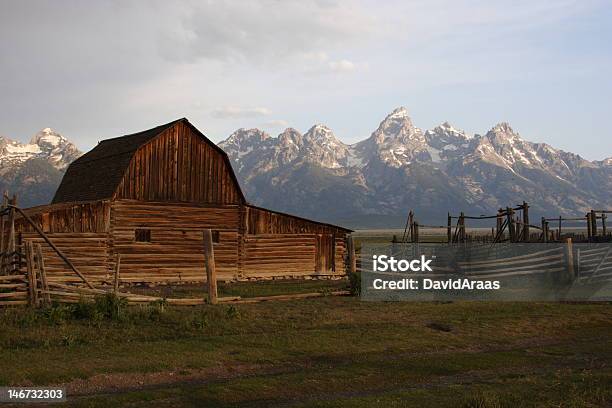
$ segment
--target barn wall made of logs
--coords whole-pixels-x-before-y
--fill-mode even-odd
[[[99,284],[103,282],[112,282],[112,275],[108,263],[107,233],[78,232],[76,233],[64,232],[45,234],[53,243],[92,284]],[[41,245],[47,278],[51,282],[64,283],[83,282],[75,273],[44,240],[37,232],[22,232],[20,236],[20,248],[28,240]],[[21,266],[25,273],[25,264]],[[25,253],[22,247],[20,252]]]
[[[316,258],[316,236],[312,234],[268,234],[264,235],[250,235],[245,237],[245,257],[243,261],[243,278],[253,278],[279,276],[303,276],[316,274],[315,268]]]
[[[185,203],[155,202],[145,202],[130,200],[118,200],[113,203],[111,212],[110,255],[109,263],[113,263],[117,253],[121,254],[121,280],[127,282],[181,282],[204,281],[206,276],[203,251],[203,229],[212,229],[214,238],[217,242],[213,244],[218,280],[230,280],[238,277],[238,246],[239,206],[197,206]],[[150,242],[137,242],[136,230],[148,231]]]
[[[242,200],[239,187],[232,175],[227,158],[213,146],[208,143],[187,124],[180,122],[165,131],[154,139],[140,147],[134,155],[115,195],[120,199],[133,199],[145,201],[173,201],[216,204],[237,204]]]
[[[245,256],[243,260],[243,269],[242,278],[258,278],[279,276],[284,277],[291,277],[341,275],[345,275],[344,258],[344,240],[339,238],[335,240],[337,246],[333,246],[333,235],[329,234],[262,234],[245,236]]]
[[[347,230],[330,225],[316,222],[252,206],[246,206],[244,247],[243,276],[248,278],[255,277],[323,275],[341,275],[345,273],[345,242]]]
[[[110,202],[106,201],[96,201],[92,202],[63,204],[56,204],[25,209],[25,213],[46,233],[98,233],[107,232],[109,228],[110,212]],[[22,232],[33,232],[34,228],[23,218],[17,213],[15,223],[15,228],[17,233]]]

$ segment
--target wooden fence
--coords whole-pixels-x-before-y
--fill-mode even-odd
[[[432,242],[439,243],[440,241],[431,241],[421,238],[421,229],[438,230],[445,233],[447,243],[452,244],[472,242],[492,243],[511,242],[563,242],[569,237],[575,242],[605,242],[612,241],[612,234],[607,227],[607,214],[612,214],[612,210],[591,210],[582,217],[569,217],[561,216],[554,218],[541,217],[540,225],[531,224],[529,212],[530,205],[525,202],[515,207],[500,208],[496,214],[490,215],[469,216],[462,212],[458,215],[447,214],[447,225],[430,225],[420,224],[417,220],[414,212],[410,209],[401,241],[403,243]],[[491,227],[491,234],[467,234],[467,220],[495,220],[495,227]],[[586,234],[571,232],[568,228],[568,223],[583,225],[586,229]]]

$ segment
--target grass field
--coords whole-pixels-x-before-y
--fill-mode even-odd
[[[612,404],[612,306],[608,304],[489,303],[368,303],[352,297],[326,297],[313,299],[251,304],[172,308],[162,305],[122,308],[114,319],[80,310],[80,306],[55,308],[46,311],[0,310],[0,385],[36,385],[63,384],[69,388],[69,406],[83,407],[206,406],[384,407],[407,406],[488,407],[546,406],[555,407],[600,407]],[[226,288],[226,292],[245,296],[265,289],[267,294],[298,290],[291,284],[258,283]],[[308,282],[308,291],[325,289],[319,281]],[[342,283],[328,282],[335,289]]]

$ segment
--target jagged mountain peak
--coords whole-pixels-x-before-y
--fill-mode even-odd
[[[408,111],[404,106],[400,106],[400,107],[395,108],[391,113],[387,115],[386,119],[391,119],[406,118],[410,119]]]
[[[256,128],[247,129],[245,128],[240,128],[231,134],[226,141],[231,143],[234,142],[242,142],[253,139],[260,141],[266,140],[266,139],[270,138],[270,135],[266,133],[266,132]]]
[[[405,108],[399,107],[390,114],[381,122],[376,130],[372,134],[369,140],[369,143],[376,145],[383,149],[391,149],[395,146],[399,145],[403,145],[407,146],[408,150],[414,150],[420,148],[424,148],[425,143],[425,139],[421,130],[415,127]],[[393,151],[391,154],[385,154],[386,157],[394,157]],[[401,158],[397,160],[393,159],[394,162],[398,163],[402,162]]]
[[[315,136],[324,136],[333,135],[333,133],[331,129],[327,126],[319,123],[314,125],[306,132],[305,137],[306,135]]]
[[[316,124],[309,129],[303,136],[304,140],[310,143],[317,143],[323,145],[328,145],[342,147],[346,145],[338,139],[330,128],[325,125],[321,124]]]
[[[42,145],[51,146],[58,146],[62,144],[67,142],[67,139],[59,133],[48,127],[41,130],[34,135],[30,140],[30,144]]]

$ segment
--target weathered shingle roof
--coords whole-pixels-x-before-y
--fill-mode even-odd
[[[57,203],[75,201],[84,201],[106,199],[111,198],[121,181],[124,174],[127,169],[134,154],[138,148],[161,133],[179,122],[188,120],[184,118],[144,131],[101,141],[96,147],[76,160],[69,166],[51,203]]]

